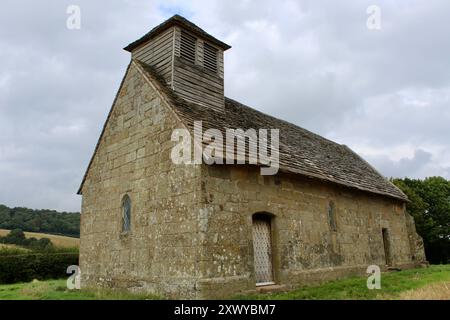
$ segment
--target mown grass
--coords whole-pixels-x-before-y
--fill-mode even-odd
[[[381,278],[381,289],[377,290],[376,289],[370,290],[367,287],[367,278],[363,277],[354,277],[330,282],[316,286],[309,286],[297,289],[289,292],[266,294],[242,295],[236,297],[236,299],[268,299],[281,300],[304,299],[322,300],[329,299],[355,300],[384,299],[401,299],[401,292],[411,291],[434,283],[448,283],[450,280],[450,265],[434,265],[427,268],[413,269],[395,272],[382,273]]]
[[[104,290],[68,290],[66,284],[66,280],[50,280],[46,281],[35,281],[28,283],[21,283],[9,285],[0,285],[0,300],[148,300],[161,299],[155,295],[141,294],[136,294],[120,291]]]

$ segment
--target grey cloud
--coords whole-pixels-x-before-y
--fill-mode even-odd
[[[440,175],[446,178],[450,179],[450,167],[444,167],[435,162],[431,153],[420,149],[416,149],[412,158],[401,158],[400,160],[396,161],[390,159],[386,156],[367,156],[371,163],[377,167],[379,171],[387,177],[402,178],[406,177],[415,178],[422,178],[436,175]]]

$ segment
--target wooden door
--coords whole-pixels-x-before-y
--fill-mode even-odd
[[[270,219],[253,219],[253,236],[254,258],[254,263],[256,283],[256,286],[273,284],[272,253],[271,232],[270,223]]]

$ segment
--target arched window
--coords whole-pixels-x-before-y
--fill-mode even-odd
[[[122,203],[122,232],[126,232],[130,231],[131,213],[131,200],[129,196],[127,195],[126,194],[123,198]]]

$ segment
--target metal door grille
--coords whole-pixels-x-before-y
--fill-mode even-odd
[[[260,285],[273,284],[272,259],[270,221],[259,219],[253,219],[253,235],[254,257],[254,265],[255,271],[256,285]]]

